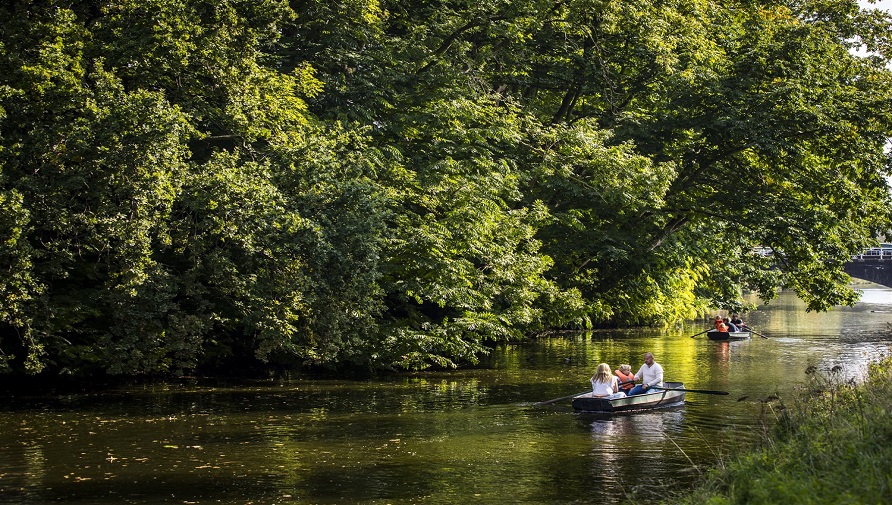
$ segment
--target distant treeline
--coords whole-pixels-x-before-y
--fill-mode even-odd
[[[690,317],[710,306],[741,310],[741,290],[752,290],[768,301],[781,286],[795,290],[815,311],[856,300],[842,265],[891,228],[887,142],[892,132],[892,19],[859,9],[855,0],[823,2],[528,0],[421,1],[417,0],[12,0],[0,8],[0,370],[16,375],[73,376],[227,372],[250,366],[411,369],[474,362],[492,342],[523,338],[548,329],[669,323]],[[779,252],[774,257],[755,254],[757,245]]]

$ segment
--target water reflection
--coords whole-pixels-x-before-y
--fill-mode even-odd
[[[633,488],[659,498],[666,490],[695,482],[702,467],[726,455],[741,438],[757,437],[773,415],[770,397],[790,395],[805,379],[809,365],[826,372],[839,365],[842,379],[861,378],[867,362],[891,349],[892,289],[865,290],[860,304],[823,314],[805,313],[803,304],[788,295],[745,319],[767,337],[737,342],[714,342],[701,335],[705,321],[665,330],[604,331],[501,346],[479,368],[392,376],[370,381],[311,380],[246,382],[237,384],[185,382],[82,395],[36,398],[6,398],[0,409],[0,503],[248,503],[540,503],[559,502],[598,503],[625,499]],[[598,363],[640,365],[644,351],[652,351],[666,371],[666,380],[681,381],[689,388],[730,392],[728,396],[688,393],[684,407],[610,417],[574,413],[567,400],[538,408],[533,403],[588,390],[588,380]]]
[[[612,417],[592,414],[580,414],[577,421],[590,431],[590,445],[588,456],[588,467],[592,481],[598,483],[602,500],[623,500],[633,488],[643,485],[653,486],[656,490],[663,487],[658,482],[668,471],[667,465],[679,472],[689,472],[693,467],[686,467],[677,460],[680,450],[677,440],[685,438],[685,407],[674,407],[660,410],[621,415]]]

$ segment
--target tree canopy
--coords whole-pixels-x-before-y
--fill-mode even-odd
[[[655,324],[684,320],[710,307],[740,309],[744,290],[769,301],[780,288],[792,289],[816,311],[857,300],[842,269],[852,256],[892,230],[889,139],[892,135],[892,19],[883,12],[860,9],[854,0],[708,1],[501,0],[453,1],[381,0],[183,0],[13,1],[0,8],[0,269],[0,370],[20,375],[175,374],[256,366],[418,368],[475,362],[490,343],[522,338],[553,328]]]

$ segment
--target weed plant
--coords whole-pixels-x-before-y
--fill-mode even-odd
[[[710,471],[699,487],[683,496],[671,498],[667,503],[724,505],[729,504],[834,504],[892,504],[892,364],[892,358],[887,356],[869,365],[866,381],[862,383],[843,379],[841,367],[835,367],[827,372],[821,372],[812,367],[806,370],[810,380],[788,405],[782,402],[770,408],[778,420],[758,443]]]

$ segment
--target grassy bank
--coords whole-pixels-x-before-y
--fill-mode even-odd
[[[779,421],[768,433],[758,446],[740,452],[710,472],[699,487],[688,494],[670,499],[667,503],[696,505],[707,504],[892,504],[892,378],[892,358],[886,357],[869,366],[868,377],[862,384],[846,381],[839,369],[824,373],[808,369],[810,380],[799,397],[774,406],[773,411],[779,414]]]

